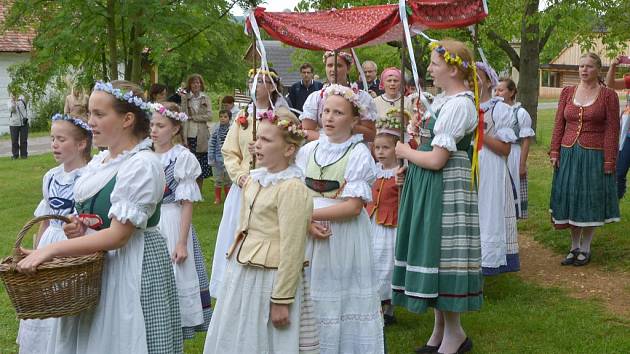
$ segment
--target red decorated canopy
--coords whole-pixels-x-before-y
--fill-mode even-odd
[[[399,5],[379,5],[377,6],[365,6],[346,9],[299,13],[291,12],[267,12],[261,6],[255,9],[254,15],[259,26],[263,29],[272,37],[294,47],[312,50],[338,50],[368,45],[373,45],[401,39],[403,35],[403,29],[399,14]],[[441,29],[468,26],[477,23],[487,16],[484,0],[407,0],[407,6],[411,13],[408,17],[411,30]]]

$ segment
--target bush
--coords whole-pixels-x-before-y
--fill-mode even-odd
[[[50,127],[50,118],[56,113],[63,113],[64,103],[65,96],[59,92],[49,92],[40,99],[32,103],[32,108],[33,114],[31,118],[32,119],[31,126],[31,131],[49,131]]]

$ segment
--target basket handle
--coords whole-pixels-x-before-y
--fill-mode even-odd
[[[59,215],[43,215],[32,219],[24,225],[18,234],[14,245],[12,259],[12,269],[16,269],[17,263],[23,258],[23,254],[20,250],[20,248],[22,241],[29,229],[36,224],[40,223],[42,221],[55,219],[60,220],[66,223],[71,223],[71,220],[67,217]]]

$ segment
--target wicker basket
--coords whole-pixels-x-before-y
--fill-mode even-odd
[[[13,256],[7,257],[0,261],[0,275],[19,319],[39,319],[75,315],[96,305],[100,295],[101,277],[104,259],[104,253],[100,252],[87,256],[55,258],[38,266],[36,274],[28,275],[16,271],[16,265],[25,256],[20,250],[20,246],[25,235],[32,226],[44,220],[57,219],[67,223],[71,221],[67,217],[52,215],[47,215],[34,218],[26,224],[18,234],[13,251]]]

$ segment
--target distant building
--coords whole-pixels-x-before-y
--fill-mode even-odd
[[[265,48],[267,59],[269,66],[274,68],[279,74],[281,79],[281,83],[283,87],[283,93],[286,93],[289,87],[294,83],[302,79],[298,69],[293,69],[293,64],[291,61],[291,57],[295,49],[295,48],[282,44],[282,42],[273,40],[262,40],[263,44]],[[250,45],[245,54],[244,58],[248,63],[252,63],[252,53],[256,51],[252,50],[252,45]],[[256,52],[256,59],[259,67],[260,61],[260,55]]]

